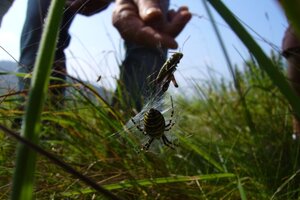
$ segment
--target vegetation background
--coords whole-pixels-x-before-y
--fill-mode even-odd
[[[157,150],[148,152],[138,151],[142,142],[140,133],[132,126],[125,123],[133,116],[128,116],[127,107],[113,108],[95,92],[92,86],[75,79],[66,83],[69,89],[66,106],[61,110],[57,110],[47,103],[43,106],[43,95],[40,102],[33,102],[30,96],[28,104],[40,105],[44,110],[26,110],[21,134],[30,141],[30,133],[25,133],[26,129],[33,128],[34,140],[44,151],[51,153],[84,176],[88,177],[120,198],[127,199],[300,199],[300,161],[299,153],[300,141],[292,138],[291,118],[292,114],[291,106],[298,104],[291,102],[292,94],[289,89],[282,91],[286,83],[285,76],[276,76],[276,72],[285,75],[285,65],[279,52],[271,52],[268,58],[264,56],[251,40],[242,40],[249,49],[249,59],[245,60],[243,67],[233,65],[230,69],[233,81],[225,81],[212,73],[207,81],[195,81],[193,85],[195,95],[188,99],[181,95],[173,96],[175,108],[175,125],[167,135],[179,144],[175,151],[156,144]],[[104,194],[97,192],[80,179],[74,173],[70,174],[66,167],[60,167],[39,150],[35,166],[26,173],[19,175],[35,174],[33,197],[37,199],[105,199]],[[0,133],[0,199],[8,199],[12,191],[12,178],[16,167],[24,167],[16,159],[16,151],[17,141],[11,138],[7,130]],[[9,91],[1,97],[1,127],[11,128],[15,131],[19,131],[14,125],[15,120],[24,114],[19,108],[21,91]],[[240,25],[230,18],[224,5],[218,1],[209,1],[221,15],[227,16],[227,22],[239,27]],[[241,29],[237,29],[236,34],[247,39],[247,34]],[[28,126],[32,118],[37,119],[32,127]],[[153,106],[162,107],[161,101],[157,101]],[[14,74],[20,77],[29,77],[23,74]],[[26,185],[21,185],[21,190],[26,190]],[[14,181],[24,178],[15,176]],[[166,119],[169,119],[169,113],[165,112]],[[266,70],[266,62],[271,71]],[[123,131],[126,126],[130,131]],[[166,94],[166,102],[170,97]],[[48,58],[50,67],[52,61]],[[48,83],[44,83],[45,89]]]

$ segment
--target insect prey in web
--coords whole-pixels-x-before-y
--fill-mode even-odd
[[[183,56],[183,54],[181,50],[178,51],[180,52],[174,52],[171,56],[163,65],[159,71],[155,79],[150,82],[150,84],[156,83],[155,84],[160,88],[164,93],[168,88],[171,81],[176,88],[179,87],[174,75],[174,71],[175,72],[178,65]],[[185,43],[189,38],[189,37],[184,41],[183,45],[183,47]],[[151,75],[147,78],[151,79]]]

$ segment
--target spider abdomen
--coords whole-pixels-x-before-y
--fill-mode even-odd
[[[149,137],[147,143],[144,144],[142,148],[143,150],[147,150],[151,147],[150,146],[155,139],[162,140],[163,144],[167,146],[172,149],[174,149],[174,144],[168,140],[168,139],[164,133],[165,131],[169,131],[173,126],[175,124],[172,120],[172,119],[174,112],[172,97],[170,97],[171,99],[172,112],[171,113],[171,118],[167,124],[165,123],[165,119],[163,115],[160,111],[153,108],[150,108],[145,114],[143,120],[143,126],[140,126],[140,124],[137,124],[133,118],[131,120],[134,125],[136,125],[137,129]]]
[[[144,118],[144,130],[146,133],[147,134],[152,137],[157,138],[161,137],[164,133],[165,127],[165,120],[161,112],[155,109],[151,108],[145,115]]]

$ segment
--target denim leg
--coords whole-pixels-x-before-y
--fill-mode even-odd
[[[47,14],[48,8],[52,0],[28,0],[26,17],[22,32],[21,39],[20,67],[19,67],[18,71],[22,73],[28,73],[32,72],[36,57],[43,29],[44,23],[45,18]],[[66,71],[64,50],[69,44],[70,40],[70,36],[68,30],[74,18],[75,14],[74,12],[66,11],[63,18],[62,25],[60,30],[56,53],[55,54],[54,69],[64,72]],[[19,89],[21,90],[28,89],[30,81],[27,79],[19,78]],[[65,75],[58,73],[53,73],[52,75],[59,78],[65,79]],[[64,93],[64,89],[63,89],[57,93]]]
[[[11,6],[13,2],[13,0],[1,0],[0,3],[0,28],[1,26],[2,20],[4,16],[7,12]]]
[[[166,60],[167,56],[167,49],[159,47],[157,48],[149,48],[135,44],[125,41],[126,54],[123,62],[120,69],[121,73],[120,78],[120,82],[118,88],[122,90],[123,99],[126,103],[134,106],[137,111],[139,111],[142,109],[144,101],[149,99],[153,93],[149,87],[148,89],[147,77],[151,75],[156,75]],[[167,20],[167,12],[169,5],[169,1],[161,1],[162,3],[161,7],[165,15],[165,20]]]
[[[148,85],[147,77],[151,75],[156,76],[160,68],[164,63],[166,59],[167,50],[157,49],[151,49],[142,47],[132,48],[133,45],[129,44],[127,49],[126,55],[121,67],[121,77],[120,75],[121,84],[124,84],[125,91],[122,91],[124,100],[125,102],[130,103],[139,111],[142,109],[143,103],[146,100],[154,93],[150,90],[153,88],[149,88]]]

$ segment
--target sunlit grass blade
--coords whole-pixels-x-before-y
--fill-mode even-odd
[[[190,142],[183,137],[179,136],[178,136],[180,140],[181,143],[188,148],[189,148],[195,152],[204,159],[210,164],[212,165],[217,169],[222,172],[224,172],[225,171],[221,165],[204,150],[199,147],[199,145],[195,145]]]
[[[272,62],[257,43],[236,18],[232,12],[224,5],[222,1],[216,0],[208,0],[208,1],[222,17],[227,23],[256,59],[260,66],[267,74],[273,82],[273,84],[277,86],[280,92],[285,96],[287,100],[290,104],[298,117],[300,117],[300,99],[291,88],[284,76],[276,66]]]
[[[131,180],[129,180],[118,183],[106,185],[104,185],[104,188],[110,190],[115,190],[120,189],[131,188],[137,186],[149,186],[157,184],[168,184],[184,182],[197,181],[206,181],[223,179],[227,179],[236,178],[236,175],[231,173],[222,173],[218,174],[199,175],[193,176],[182,176],[166,177],[150,179],[136,180],[129,181]],[[89,189],[85,189],[83,190],[78,191],[66,192],[61,194],[62,196],[67,197],[80,194],[86,194],[94,192],[93,190]]]
[[[33,78],[30,87],[29,97],[26,108],[26,112],[23,121],[21,135],[33,143],[38,143],[38,136],[40,128],[40,122],[41,114],[48,87],[50,74],[53,61],[58,33],[65,3],[65,0],[53,0],[51,3],[40,45],[33,73]],[[17,157],[14,175],[11,199],[33,199],[34,178],[36,161],[36,152],[32,151],[30,148],[23,144],[19,144],[17,148]]]
[[[238,178],[238,189],[240,193],[241,200],[247,200],[246,193],[243,186],[241,182],[241,180],[242,179]]]

